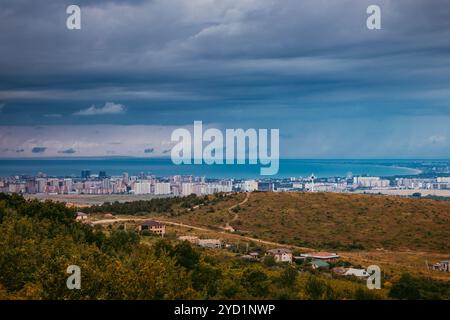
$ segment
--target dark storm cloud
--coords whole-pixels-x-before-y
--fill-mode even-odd
[[[32,153],[43,153],[45,152],[47,148],[45,147],[33,147],[32,149]]]
[[[82,30],[69,31],[65,27],[66,9],[73,1],[42,1],[3,0],[0,19],[0,38],[0,102],[9,104],[0,117],[1,125],[108,124],[184,124],[199,120],[225,126],[279,127],[287,142],[290,153],[295,153],[300,134],[314,123],[322,131],[313,133],[330,142],[336,136],[336,152],[347,152],[358,143],[373,147],[398,129],[404,152],[417,148],[411,140],[414,134],[409,132],[412,123],[419,125],[424,134],[423,141],[431,137],[447,136],[447,130],[438,131],[432,119],[447,119],[450,113],[450,7],[445,0],[428,1],[422,0],[374,1],[382,8],[382,30],[370,31],[366,28],[366,8],[373,0],[256,0],[206,1],[199,0],[109,1],[74,1],[82,7]],[[109,101],[128,107],[126,112],[118,115],[97,112]],[[318,139],[311,137],[304,149],[317,148]],[[447,145],[438,139],[441,147],[432,151],[437,155],[443,154]],[[356,136],[348,128],[358,127],[362,134]],[[331,152],[322,145],[318,154]],[[82,112],[96,117],[77,116]]]
[[[154,152],[154,148],[148,148],[144,150],[144,153],[148,153],[146,154],[153,153]]]
[[[74,148],[71,148],[67,149],[58,151],[58,153],[63,154],[72,154],[76,153],[76,150],[72,149]]]

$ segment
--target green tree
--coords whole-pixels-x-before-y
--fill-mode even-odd
[[[278,280],[281,285],[287,287],[291,288],[295,286],[296,280],[298,275],[298,271],[294,267],[290,266],[287,266],[282,272]]]
[[[268,267],[272,267],[276,265],[276,262],[274,257],[270,255],[266,255],[263,259],[263,261],[264,265]]]
[[[174,246],[173,255],[174,256],[176,260],[178,265],[182,266],[189,270],[193,270],[198,264],[199,263],[200,255],[191,245],[188,241],[183,241]]]
[[[392,298],[399,299],[412,300],[431,299],[435,300],[442,299],[450,299],[450,282],[444,282],[424,277],[416,277],[406,273],[401,276],[399,280],[392,285],[389,295]]]
[[[333,294],[332,289],[326,282],[313,275],[311,275],[308,279],[305,286],[304,290],[307,298],[309,299],[316,300],[328,299],[332,298]]]
[[[252,296],[257,297],[265,297],[268,295],[269,283],[269,279],[265,272],[263,272],[261,268],[252,267],[254,268],[247,268],[243,273],[241,280],[243,286]]]

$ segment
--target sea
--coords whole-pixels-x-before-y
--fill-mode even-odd
[[[126,172],[130,175],[146,174],[161,177],[167,177],[175,175],[182,175],[203,176],[208,178],[227,179],[281,178],[300,177],[309,177],[313,175],[317,177],[342,177],[358,175],[377,176],[386,177],[400,175],[413,175],[421,172],[416,169],[407,167],[408,162],[397,160],[347,160],[281,159],[278,174],[271,176],[260,176],[260,165],[247,164],[239,165],[174,165],[170,158],[80,158],[74,159],[65,158],[61,159],[0,159],[0,176],[28,175],[33,176],[43,172],[49,176],[68,177],[79,177],[82,170],[90,170],[92,174],[97,174],[101,171],[105,171],[108,176],[118,176]]]

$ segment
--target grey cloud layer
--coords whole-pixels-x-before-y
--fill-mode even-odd
[[[450,138],[444,125],[434,126],[450,116],[450,7],[446,0],[376,0],[234,0],[77,1],[82,9],[82,31],[65,30],[65,8],[74,1],[41,1],[5,0],[0,13],[0,29],[9,31],[0,33],[0,105],[5,103],[0,120],[0,125],[41,125],[150,124],[167,125],[191,123],[195,120],[220,123],[225,126],[279,127],[284,134],[294,138],[284,140],[286,153],[300,156],[312,148],[321,156],[347,154],[355,148],[354,154],[372,154],[383,156],[419,155],[427,152],[437,156],[450,156],[448,145]],[[382,31],[368,31],[365,26],[367,5],[378,3],[382,10]],[[420,139],[408,130],[413,122],[423,131]],[[126,113],[119,107],[106,106],[108,101],[115,105],[126,106]],[[395,148],[390,141],[393,131],[397,140]],[[301,138],[305,147],[295,150]],[[359,135],[350,132],[352,127],[358,127]],[[314,132],[311,123],[323,130]],[[333,145],[327,145],[336,138],[340,140]]]

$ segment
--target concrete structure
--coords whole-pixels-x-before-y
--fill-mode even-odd
[[[139,231],[142,231],[147,230],[159,235],[162,235],[162,237],[165,233],[165,225],[156,221],[148,220],[139,226]]]
[[[198,245],[205,248],[220,248],[222,247],[222,243],[220,240],[216,239],[199,239],[198,244]]]
[[[187,241],[193,244],[198,245],[199,243],[199,238],[196,236],[182,236],[178,237],[178,240],[183,241]]]

